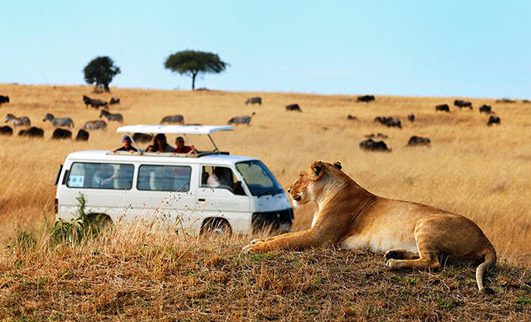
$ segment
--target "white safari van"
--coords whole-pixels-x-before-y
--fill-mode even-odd
[[[117,132],[150,134],[159,133],[180,135],[201,134],[208,136],[214,147],[212,151],[200,151],[187,155],[168,153],[129,152],[87,151],[74,152],[68,155],[57,176],[56,210],[58,219],[68,220],[76,216],[78,196],[83,195],[86,203],[86,212],[108,216],[113,222],[141,219],[162,218],[193,234],[197,234],[212,231],[223,233],[250,233],[268,229],[278,232],[289,232],[293,219],[293,212],[288,197],[269,169],[257,158],[234,156],[219,151],[210,134],[220,131],[232,130],[232,126],[180,126],[136,125],[120,127]]]

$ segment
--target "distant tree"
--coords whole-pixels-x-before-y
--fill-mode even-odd
[[[83,70],[86,83],[91,84],[95,84],[96,88],[99,85],[103,86],[106,92],[110,92],[109,84],[111,83],[115,75],[122,73],[121,72],[120,68],[114,64],[114,61],[110,57],[106,56],[100,56],[95,58],[87,64]]]
[[[166,60],[164,64],[165,68],[182,75],[186,75],[192,77],[192,90],[195,90],[195,81],[198,74],[203,73],[221,73],[230,64],[223,62],[217,54],[206,52],[191,50],[186,50],[184,51],[180,51],[170,55]]]

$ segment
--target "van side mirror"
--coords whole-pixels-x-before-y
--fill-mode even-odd
[[[246,194],[242,186],[242,182],[240,181],[236,181],[238,182],[234,183],[234,186],[232,190],[235,195],[246,195]]]

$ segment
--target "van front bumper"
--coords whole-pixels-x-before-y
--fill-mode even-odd
[[[288,208],[282,210],[263,212],[254,212],[252,216],[252,232],[257,233],[264,232],[272,234],[280,234],[290,232],[294,217],[292,208]]]

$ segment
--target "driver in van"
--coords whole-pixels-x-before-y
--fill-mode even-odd
[[[123,146],[112,151],[114,152],[121,151],[134,152],[138,152],[138,150],[134,147],[132,146],[132,142],[131,138],[127,135],[125,135],[124,137],[123,135],[122,142]]]
[[[207,181],[207,185],[211,187],[230,188],[231,188],[232,177],[231,170],[227,168],[221,167],[215,167],[213,170],[212,174],[208,177]]]

